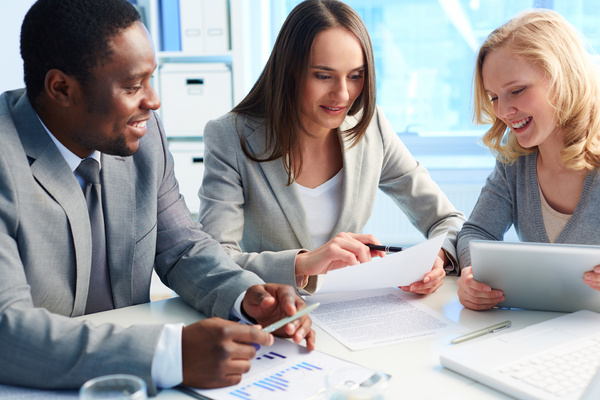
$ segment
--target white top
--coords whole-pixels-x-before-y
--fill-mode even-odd
[[[299,192],[301,201],[305,211],[306,219],[312,239],[314,249],[319,247],[328,241],[339,218],[341,207],[343,188],[343,167],[334,177],[319,186],[315,188],[309,188],[296,184]]]
[[[540,186],[539,190],[542,207],[543,220],[547,235],[550,243],[554,243],[572,216],[572,214],[564,214],[557,211],[551,207],[544,196]]]

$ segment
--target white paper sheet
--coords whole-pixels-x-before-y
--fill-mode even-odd
[[[358,350],[414,340],[445,335],[464,331],[463,327],[424,305],[416,299],[414,295],[406,293],[397,288],[387,288],[348,293],[339,293],[311,296],[306,298],[307,303],[321,302],[321,305],[310,314],[312,321],[351,350]]]
[[[318,290],[318,294],[353,291],[396,286],[404,286],[421,280],[431,269],[439,251],[446,237],[446,232],[424,242],[397,253],[389,254],[382,258],[375,258],[369,262],[339,269],[328,272],[322,285]]]
[[[325,399],[325,377],[327,372],[337,368],[358,365],[317,351],[309,352],[306,348],[276,337],[272,347],[261,347],[257,345],[257,357],[251,361],[251,370],[244,375],[240,384],[229,387],[217,389],[185,389],[186,392],[193,391],[211,399],[222,400],[252,400],[256,399],[267,400],[271,399],[275,400],[314,399]],[[368,379],[375,371],[361,366],[354,378],[358,383]]]

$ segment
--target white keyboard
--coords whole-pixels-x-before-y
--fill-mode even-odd
[[[533,355],[513,363],[503,366],[498,369],[501,373],[528,384],[532,385],[553,395],[560,398],[585,389],[592,377],[600,366],[600,335],[589,339],[585,339]]]

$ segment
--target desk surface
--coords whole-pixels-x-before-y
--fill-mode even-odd
[[[441,366],[439,359],[441,349],[448,345],[452,337],[440,337],[408,342],[366,350],[352,351],[348,349],[317,326],[313,325],[317,335],[316,350],[375,369],[384,371],[392,375],[390,386],[390,399],[402,398],[413,399],[479,399],[509,399],[509,397],[446,369]],[[458,302],[456,277],[446,277],[444,285],[434,294],[421,297],[420,301],[424,304],[469,329],[476,330],[508,319],[512,321],[511,331],[561,315],[557,313],[519,310],[503,310],[497,309],[479,312],[466,309]],[[196,321],[203,316],[177,298],[176,298],[80,317],[97,323],[114,322],[126,326],[134,324],[173,323],[181,322],[188,324]],[[167,390],[160,393],[157,398],[161,400],[190,398],[175,390]]]

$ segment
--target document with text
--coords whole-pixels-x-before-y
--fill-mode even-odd
[[[439,251],[447,235],[444,233],[424,242],[393,254],[389,254],[382,258],[376,257],[372,261],[331,271],[324,276],[323,283],[318,290],[318,294],[353,291],[387,287],[408,285],[421,280],[431,270]]]
[[[351,350],[359,350],[414,340],[445,335],[465,331],[462,326],[452,321],[418,301],[414,295],[406,293],[397,288],[385,288],[366,291],[316,295],[305,298],[308,304],[320,302],[320,306],[310,314],[312,321]]]

